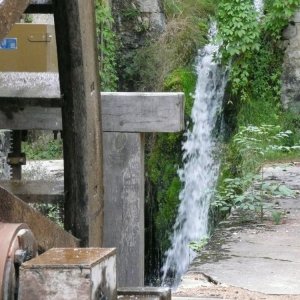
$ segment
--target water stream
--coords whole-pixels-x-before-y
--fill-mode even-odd
[[[254,0],[254,4],[255,8],[261,18],[262,14],[263,16],[264,2],[263,0],[262,0]]]
[[[173,277],[175,286],[194,258],[196,254],[189,248],[189,243],[193,241],[200,241],[208,235],[208,216],[210,200],[218,177],[219,163],[216,151],[217,139],[214,135],[214,130],[221,112],[226,82],[226,76],[225,72],[214,60],[214,55],[219,49],[212,42],[199,52],[197,63],[197,69],[198,79],[196,89],[194,105],[192,111],[193,129],[186,133],[187,141],[183,144],[184,156],[184,167],[179,172],[180,178],[184,187],[180,194],[180,205],[171,241],[172,245],[166,254],[166,260],[162,270],[163,272],[163,281],[165,284],[169,276]],[[214,27],[211,31],[211,38],[217,32]]]
[[[211,28],[211,42],[202,50],[199,53],[197,64],[197,69],[198,79],[196,89],[195,100],[192,112],[193,130],[186,133],[187,139],[183,145],[184,155],[183,159],[184,163],[184,168],[178,172],[183,185],[183,189],[180,194],[180,204],[177,218],[174,227],[174,231],[171,241],[171,248],[167,251],[165,263],[162,269],[163,273],[162,281],[166,284],[170,276],[174,287],[178,284],[182,275],[187,269],[196,254],[190,249],[189,244],[192,242],[199,242],[208,236],[208,218],[210,201],[218,178],[219,168],[219,161],[217,155],[218,142],[214,132],[219,115],[220,116],[227,78],[225,70],[220,67],[214,60],[214,54],[218,51],[218,47],[212,43],[213,37],[216,33],[216,28]],[[263,16],[264,0],[254,0],[253,4],[259,15],[259,20]]]

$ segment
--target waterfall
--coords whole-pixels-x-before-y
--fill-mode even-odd
[[[192,110],[193,130],[186,133],[187,140],[183,145],[184,157],[183,155],[184,167],[178,172],[183,185],[183,189],[180,194],[180,204],[173,235],[171,239],[171,248],[167,251],[165,264],[162,269],[163,273],[163,283],[165,284],[168,277],[171,275],[174,279],[173,286],[179,283],[181,276],[187,269],[189,265],[196,255],[189,247],[189,243],[193,241],[200,241],[208,235],[208,215],[211,196],[217,182],[219,167],[219,162],[216,157],[217,139],[214,134],[218,117],[221,111],[226,83],[226,75],[224,70],[214,60],[214,54],[218,51],[218,47],[212,43],[213,36],[217,33],[215,24],[211,30],[211,42],[203,50],[199,51],[197,62],[197,73],[198,77],[196,89],[194,105]]]
[[[262,0],[254,0],[254,4],[255,8],[261,18],[262,14],[263,16],[264,2],[263,0]]]

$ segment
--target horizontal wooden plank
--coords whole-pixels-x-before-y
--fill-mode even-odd
[[[184,130],[184,97],[183,93],[102,93],[101,97],[102,105],[102,123],[104,132],[178,132]],[[61,112],[60,108],[55,106],[59,106],[60,100],[56,99],[33,98],[15,99],[8,97],[0,97],[0,129],[12,129],[19,130],[23,129],[62,130],[61,116]],[[12,105],[9,104],[10,98]]]
[[[26,223],[32,231],[36,238],[41,249],[46,250],[56,247],[60,248],[63,247],[69,247],[73,248],[79,246],[79,240],[75,238],[70,234],[54,223],[47,218],[43,216],[36,211],[20,199],[7,191],[4,188],[0,187],[0,222],[17,223]]]
[[[36,129],[41,130],[62,130],[61,108],[52,108],[33,106],[35,107],[16,108],[12,109],[8,106],[7,108],[2,106],[0,101],[0,129],[26,130]]]
[[[60,108],[62,105],[62,99],[58,98],[46,98],[32,97],[28,98],[20,97],[1,97],[0,95],[0,102],[1,106],[4,111],[18,109],[22,109],[26,107],[31,107],[38,106],[36,107],[55,108]]]
[[[102,119],[104,131],[109,132],[178,132],[184,130],[184,97],[183,93],[102,93]]]
[[[25,202],[28,203],[62,203],[64,199],[64,186],[63,181],[44,181],[40,180],[32,181],[26,181],[12,180],[10,181],[0,181],[0,185],[9,192],[15,195]]]
[[[15,23],[19,21],[20,17],[27,7],[29,3],[29,0],[1,0],[0,3],[0,40],[4,38],[10,30]]]

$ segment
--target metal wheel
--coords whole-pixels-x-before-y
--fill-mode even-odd
[[[12,300],[17,299],[19,271],[19,266],[24,262],[29,260],[37,255],[37,243],[32,233],[26,224],[15,224],[1,223],[0,221],[0,300]]]

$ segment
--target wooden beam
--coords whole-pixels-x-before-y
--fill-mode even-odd
[[[39,180],[37,181],[9,180],[7,181],[0,181],[0,186],[4,188],[4,189],[18,197],[22,200],[27,203],[50,203],[52,204],[63,203],[64,199],[64,185],[63,181],[45,181]]]
[[[62,130],[62,126],[61,109],[57,108],[37,107],[33,107],[17,108],[11,109],[11,107],[6,107],[0,106],[0,129],[27,130],[35,129],[40,130]]]
[[[101,93],[102,111],[102,124],[104,132],[178,132],[184,130],[184,97],[183,93]],[[62,101],[58,98],[22,98],[0,97],[0,128],[5,129],[26,130],[24,129],[58,130],[62,129],[60,105]]]
[[[143,134],[135,133],[104,133],[104,181],[105,191],[104,195],[105,203],[104,226],[104,247],[117,247],[117,267],[118,271],[117,278],[118,286],[124,287],[133,286],[143,286],[144,284],[144,217],[144,139]]]
[[[105,132],[178,132],[184,130],[183,110],[184,112],[184,95],[181,93],[102,93],[103,126]]]
[[[103,211],[104,207],[103,194],[102,145],[101,112],[99,85],[99,68],[96,41],[95,10],[94,0],[57,0],[53,2],[56,31],[58,54],[61,95],[65,95],[62,111],[64,155],[65,211],[65,228],[81,239],[81,246],[101,247],[103,238]]]
[[[19,21],[23,13],[27,7],[29,3],[29,0],[3,0],[1,1],[0,2],[0,40],[2,40],[7,34],[15,23]]]
[[[54,247],[78,247],[79,241],[70,234],[54,223],[47,218],[43,216],[36,211],[21,200],[4,189],[0,186],[0,222],[17,223],[26,223],[32,231],[36,238],[41,249],[46,250],[50,249]]]

